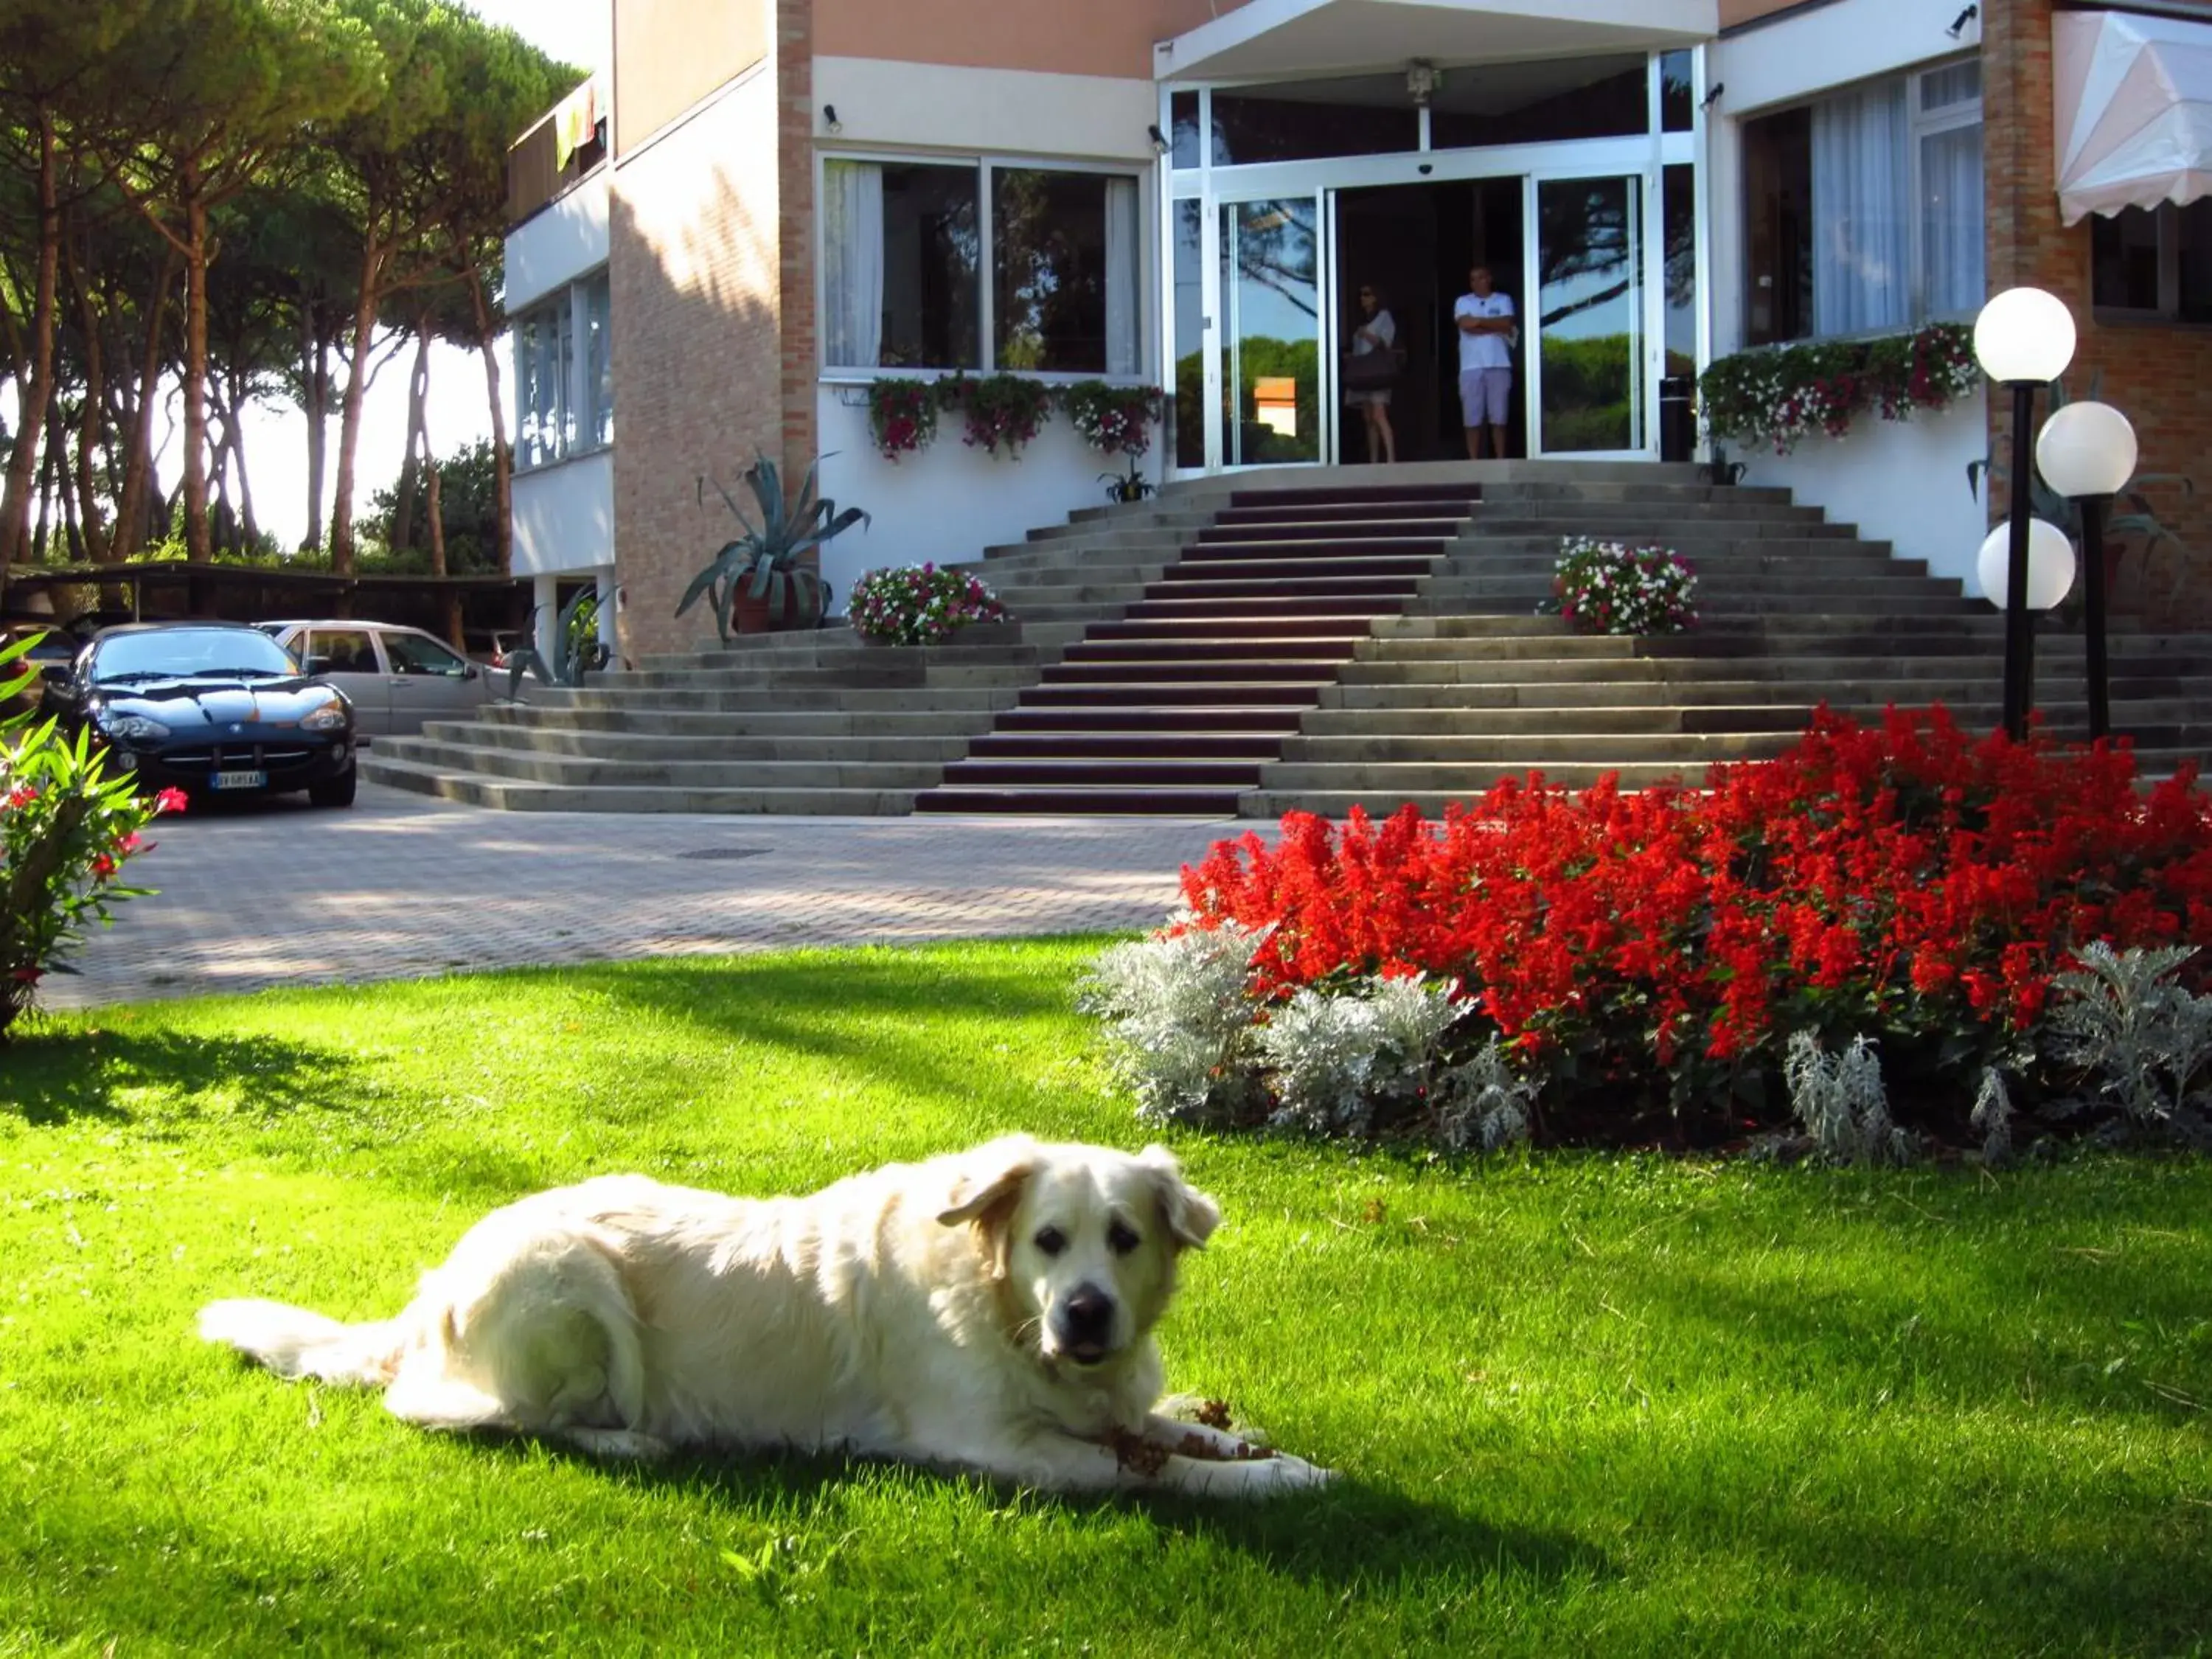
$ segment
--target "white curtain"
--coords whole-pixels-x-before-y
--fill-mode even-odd
[[[1125,177],[1109,177],[1106,180],[1105,212],[1106,307],[1106,374],[1115,376],[1133,376],[1139,373],[1139,340],[1138,264],[1139,254],[1137,180]]]
[[[1974,313],[1984,295],[1983,128],[1978,124],[1927,135],[1921,144],[1922,235],[1929,315],[1939,318]]]
[[[1824,337],[1903,325],[1909,321],[1907,200],[1909,131],[1903,82],[1895,82],[1823,101],[1814,106],[1812,136],[1814,331]]]
[[[881,167],[875,164],[831,160],[825,163],[823,213],[825,279],[824,351],[827,368],[874,368],[881,356],[884,283],[884,190]]]

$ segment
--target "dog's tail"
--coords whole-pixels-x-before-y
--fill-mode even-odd
[[[392,1380],[404,1345],[397,1321],[348,1325],[314,1312],[266,1300],[240,1299],[214,1302],[201,1310],[198,1327],[204,1340],[227,1344],[279,1376],[295,1379],[307,1377],[379,1388]]]

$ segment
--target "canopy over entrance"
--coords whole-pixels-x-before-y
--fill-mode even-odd
[[[2092,212],[2112,216],[2129,207],[2149,209],[2166,200],[2180,205],[2212,193],[2212,25],[2126,12],[2059,12],[2053,17],[2054,106],[2057,181],[2063,222],[2069,226]]]
[[[1403,66],[1413,59],[1478,63],[1691,46],[1710,40],[1718,32],[1717,0],[1249,0],[1236,9],[1154,48],[1156,77],[1162,80],[1234,80],[1369,71]]]

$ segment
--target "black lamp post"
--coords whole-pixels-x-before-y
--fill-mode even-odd
[[[2130,424],[2120,411],[2097,401],[2071,403],[2051,414],[2036,443],[2036,459],[2045,479],[2054,489],[2076,501],[2081,512],[2085,611],[2084,620],[2090,735],[2093,741],[2111,736],[2106,641],[2106,591],[2103,547],[2106,507],[2132,475],[2137,460],[2137,440]]]
[[[2013,451],[2005,606],[2003,718],[2006,732],[2016,741],[2025,739],[2033,695],[2033,631],[2028,609],[2032,445],[2034,391],[2061,375],[2072,358],[2076,329],[2063,302],[2042,290],[2023,287],[2008,289],[1992,298],[1980,312],[1973,331],[1976,357],[1992,380],[2010,388],[2013,394]]]

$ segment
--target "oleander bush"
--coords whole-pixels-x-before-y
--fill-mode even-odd
[[[1802,741],[1779,759],[1714,767],[1703,787],[1567,790],[1535,777],[1506,782],[1437,823],[1408,806],[1380,823],[1356,810],[1345,827],[1293,812],[1273,846],[1249,833],[1183,872],[1184,911],[1152,939],[1103,956],[1085,994],[1149,1116],[1364,1135],[1396,1130],[1468,1141],[1467,1124],[1512,1109],[1540,1142],[1714,1144],[1789,1133],[1832,1156],[1886,1160],[1908,1142],[2001,1147],[2016,1132],[2199,1137],[2212,1059],[2212,966],[2192,946],[2212,935],[2212,801],[2190,774],[2143,787],[2127,747],[1969,738],[1940,707],[1865,726],[1822,710]],[[1203,963],[1203,992],[1189,995],[1182,964]],[[1193,1019],[1192,1041],[1175,1040],[1180,1009]]]

